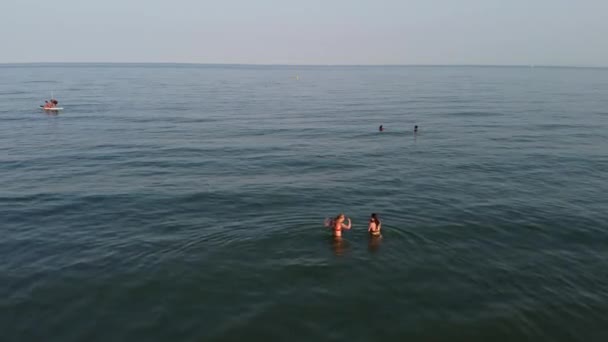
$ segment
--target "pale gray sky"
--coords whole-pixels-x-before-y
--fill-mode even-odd
[[[0,63],[43,62],[167,62],[277,64],[464,64],[608,66],[608,0],[262,0],[97,0],[2,0],[0,7]]]

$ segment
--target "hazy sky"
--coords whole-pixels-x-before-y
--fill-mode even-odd
[[[0,63],[25,62],[183,62],[206,63],[302,64],[496,64],[608,66],[608,0],[262,0],[51,0],[0,0]]]

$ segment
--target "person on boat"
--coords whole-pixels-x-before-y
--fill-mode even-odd
[[[382,124],[381,126],[380,124],[379,128],[379,132],[383,132],[384,129]]]
[[[341,237],[342,233],[342,230],[348,230],[352,228],[351,220],[350,218],[346,218],[344,214],[339,214],[336,218],[332,219],[326,219],[325,222],[325,226],[329,227],[333,229],[333,236],[336,237]],[[344,224],[345,220],[348,220],[348,224]]]
[[[372,213],[370,217],[368,228],[368,232],[373,236],[380,236],[381,230],[381,222],[378,218],[376,213]]]
[[[45,104],[43,108],[46,109],[51,109],[56,107],[56,101],[52,100],[48,101],[45,101]]]

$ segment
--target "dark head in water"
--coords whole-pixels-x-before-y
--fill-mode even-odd
[[[418,127],[419,126],[415,125],[414,130],[414,132],[418,132]]]
[[[379,130],[381,133],[384,129],[383,130],[383,125],[381,125],[379,126]]]

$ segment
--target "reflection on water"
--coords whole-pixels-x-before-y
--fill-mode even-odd
[[[368,248],[370,252],[377,252],[380,246],[382,239],[382,235],[373,236],[375,235],[370,235],[369,239]]]
[[[340,256],[344,254],[348,249],[348,243],[341,237],[336,237],[332,236],[331,239],[331,243],[333,251],[336,256]]]

